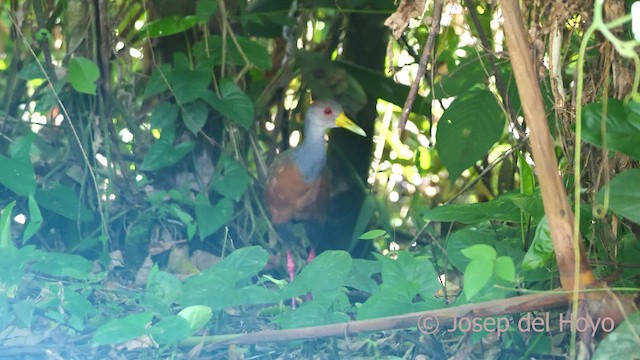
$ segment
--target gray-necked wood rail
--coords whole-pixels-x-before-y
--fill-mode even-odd
[[[291,222],[311,219],[324,221],[326,209],[330,199],[330,176],[326,165],[325,132],[331,128],[341,127],[362,136],[366,136],[365,132],[345,115],[340,104],[331,100],[316,100],[310,106],[305,117],[304,139],[300,146],[288,150],[277,156],[269,169],[266,184],[265,194],[272,221],[278,229],[290,229]],[[290,244],[286,244],[287,250],[287,269],[291,281],[294,277],[295,265],[290,248]],[[312,248],[308,261],[312,260],[315,252]],[[289,241],[284,234],[280,230],[283,240]]]

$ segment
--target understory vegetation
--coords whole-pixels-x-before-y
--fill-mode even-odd
[[[635,297],[640,287],[640,67],[640,6],[629,1],[520,2],[521,10],[512,12],[505,1],[316,1],[298,0],[98,1],[68,0],[28,1],[4,0],[0,10],[0,358],[392,358],[413,359],[628,358],[640,349],[640,322]],[[285,247],[270,219],[263,193],[268,168],[277,154],[300,143],[304,129],[304,114],[312,99],[334,98],[367,134],[365,138],[334,128],[328,137],[328,166],[333,174],[326,223],[314,229],[299,223],[292,228],[300,242],[290,245],[300,270],[292,282],[286,274]],[[314,261],[304,262],[312,244],[320,244]]]

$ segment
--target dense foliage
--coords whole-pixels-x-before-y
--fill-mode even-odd
[[[0,132],[0,346],[21,357],[35,344],[67,358],[164,356],[191,347],[192,353],[233,358],[271,352],[309,357],[381,356],[447,358],[457,353],[483,357],[543,356],[568,352],[570,332],[551,325],[541,332],[527,332],[512,326],[502,334],[489,330],[428,333],[421,327],[345,340],[340,338],[319,342],[220,347],[238,334],[270,329],[289,329],[373,319],[501,299],[560,287],[553,245],[535,170],[531,144],[506,44],[501,9],[495,2],[445,2],[440,31],[427,64],[420,62],[434,9],[420,1],[214,1],[100,1],[64,0],[25,2],[10,0],[0,4]],[[528,29],[563,183],[580,210],[580,230],[593,271],[614,289],[638,290],[640,262],[640,104],[638,96],[638,35],[632,32],[629,2],[604,7],[604,20],[593,16],[592,3],[574,0],[550,6],[524,0]],[[305,110],[312,98],[335,98],[368,135],[365,139],[337,130],[331,130],[328,162],[334,175],[329,215],[321,230],[294,229],[301,241],[293,248],[303,268],[294,281],[285,280],[283,248],[264,204],[263,189],[267,168],[278,153],[300,142]],[[595,354],[604,358],[636,349],[640,322],[636,314],[615,331],[625,342],[603,341]],[[420,64],[427,67],[406,125],[400,126],[402,109]],[[304,266],[303,253],[319,238],[323,252]],[[501,317],[515,325],[525,314]],[[293,311],[289,299],[296,298],[300,306]],[[550,312],[555,325],[562,313]],[[373,330],[395,328],[387,323]]]

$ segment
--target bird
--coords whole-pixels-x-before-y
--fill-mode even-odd
[[[330,198],[330,173],[326,165],[325,134],[328,129],[341,127],[361,136],[366,136],[365,131],[346,116],[340,104],[332,100],[326,99],[321,99],[312,102],[305,116],[305,125],[303,142],[297,147],[288,150],[280,154],[275,158],[268,171],[265,188],[265,196],[272,222],[285,242],[289,278],[292,282],[295,275],[295,264],[291,250],[292,226],[293,222],[312,220],[323,222]],[[311,261],[315,255],[315,251],[312,246],[307,262]]]

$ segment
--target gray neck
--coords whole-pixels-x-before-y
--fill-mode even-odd
[[[309,126],[305,130],[305,135],[303,143],[293,151],[293,160],[298,167],[306,182],[310,182],[316,180],[321,174],[326,162],[326,152],[324,140],[324,136],[326,129]]]

